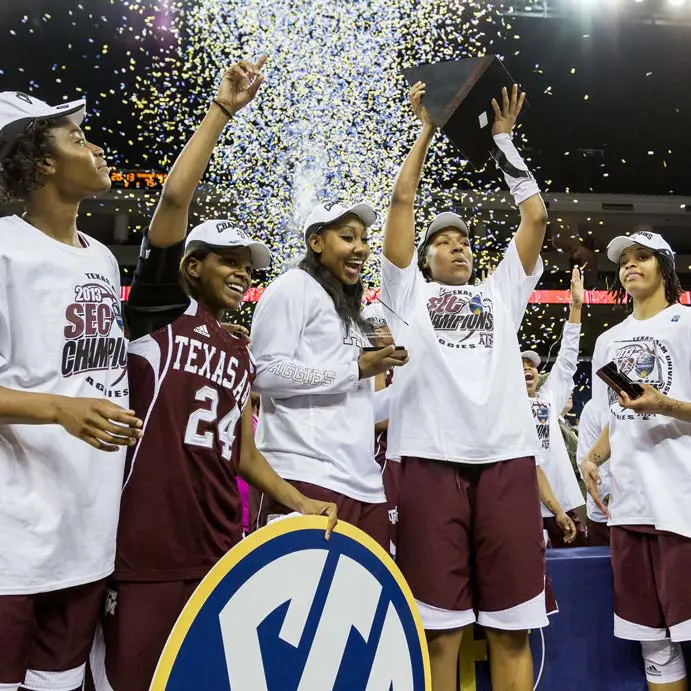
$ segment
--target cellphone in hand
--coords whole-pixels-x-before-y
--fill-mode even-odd
[[[615,362],[609,362],[595,373],[611,388],[619,395],[623,390],[632,400],[641,396],[644,392],[643,388],[638,384],[630,379],[626,374],[619,372]]]
[[[374,346],[372,347],[363,347],[363,352],[371,352],[378,351],[382,349],[387,346],[384,346],[380,347]],[[404,351],[405,347],[400,345],[396,345],[395,347],[395,351]]]

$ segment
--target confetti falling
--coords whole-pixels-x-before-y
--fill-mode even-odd
[[[51,100],[85,95],[90,110],[86,130],[107,141],[108,155],[119,167],[166,171],[200,119],[215,90],[220,68],[240,58],[269,53],[268,80],[256,102],[234,120],[216,151],[202,187],[193,220],[220,215],[232,216],[270,244],[278,258],[277,272],[300,253],[299,224],[314,200],[324,198],[369,199],[383,218],[394,176],[418,128],[405,105],[407,89],[399,69],[412,64],[490,53],[504,54],[510,71],[529,86],[529,96],[541,105],[528,115],[526,125],[536,145],[551,152],[547,169],[519,129],[519,146],[550,200],[551,188],[584,191],[615,190],[616,179],[645,179],[637,170],[660,171],[678,170],[687,153],[661,136],[592,144],[587,150],[560,127],[559,109],[578,109],[584,118],[594,118],[608,96],[593,84],[593,68],[617,71],[617,61],[605,59],[600,27],[575,25],[566,40],[556,31],[549,50],[535,48],[537,31],[525,36],[526,24],[511,15],[509,6],[477,0],[354,0],[348,3],[322,0],[172,0],[65,0],[60,3],[38,1],[31,11],[13,10],[13,19],[4,23],[7,46],[46,46],[59,35],[67,42],[48,69],[36,68],[44,52],[38,50],[31,65],[10,62],[5,53],[0,69],[4,89],[18,87]],[[437,211],[454,207],[473,222],[478,269],[489,270],[498,262],[518,220],[500,176],[492,166],[476,174],[441,135],[430,153],[420,194],[418,228]],[[552,237],[564,256],[594,258],[598,251],[594,238],[605,221],[596,215],[579,225],[566,213],[552,216]],[[521,333],[522,341],[544,352],[560,333],[566,310],[537,304],[529,308]],[[665,90],[663,65],[644,54],[634,68],[640,88]],[[150,215],[157,195],[119,191],[124,204],[138,204],[139,214],[130,217],[139,232]],[[545,285],[567,287],[569,278],[563,261],[546,261]],[[374,233],[373,253],[365,278],[370,286],[377,287],[379,239]],[[670,107],[670,123],[683,123],[689,116],[688,100],[678,99]]]

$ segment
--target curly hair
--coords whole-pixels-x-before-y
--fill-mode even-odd
[[[42,118],[33,122],[25,132],[16,141],[6,156],[0,163],[0,203],[4,204],[15,201],[24,201],[29,194],[43,185],[43,174],[39,166],[50,156],[52,149],[52,138],[51,131],[55,126],[56,120]]]
[[[368,326],[361,314],[362,299],[364,294],[364,287],[360,279],[356,285],[345,285],[333,275],[322,264],[318,253],[308,246],[304,257],[297,266],[312,276],[324,289],[331,298],[337,313],[348,333],[354,323],[363,331],[368,331]]]
[[[657,259],[658,264],[665,288],[665,295],[667,302],[671,305],[679,302],[683,291],[679,278],[675,271],[673,259],[668,255],[662,252],[654,251],[654,255]],[[613,297],[615,302],[621,305],[625,305],[630,301],[630,297],[626,291],[620,280],[619,273],[619,267],[617,267],[614,283],[608,292]]]

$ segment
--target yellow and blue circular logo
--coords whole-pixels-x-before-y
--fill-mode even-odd
[[[221,559],[197,588],[174,627],[157,668],[150,691],[186,691],[199,687],[224,691],[430,691],[431,683],[427,650],[422,626],[410,589],[388,554],[361,530],[340,521],[328,542],[323,538],[327,520],[322,517],[295,517],[278,521],[249,536]]]

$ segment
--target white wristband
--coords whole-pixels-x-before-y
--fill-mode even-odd
[[[494,135],[495,149],[493,156],[497,165],[502,171],[507,184],[516,204],[519,205],[527,199],[539,193],[539,187],[523,159],[511,140],[508,134],[503,133]]]

